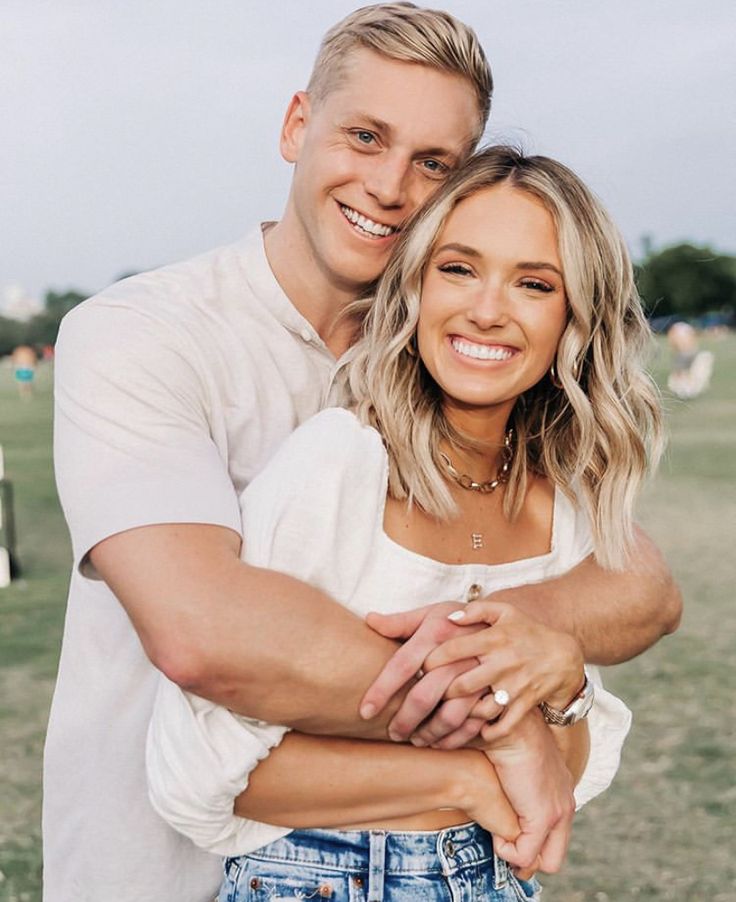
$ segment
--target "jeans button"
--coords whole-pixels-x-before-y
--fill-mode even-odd
[[[454,844],[451,840],[447,840],[445,844],[445,853],[450,857],[454,855],[456,850]]]

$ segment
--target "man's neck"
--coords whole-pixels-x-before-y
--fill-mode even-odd
[[[264,238],[266,256],[270,267],[281,288],[295,307],[311,324],[334,355],[338,357],[347,350],[355,335],[355,320],[340,315],[357,297],[356,287],[335,285],[316,264],[305,242],[294,229],[290,229],[288,221],[282,220],[265,231]]]

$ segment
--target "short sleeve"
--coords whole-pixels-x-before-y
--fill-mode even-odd
[[[114,295],[104,300],[100,297],[79,306],[64,319],[57,345],[55,383],[55,465],[58,490],[71,533],[75,562],[86,576],[96,577],[85,556],[100,540],[133,527],[172,522],[212,523],[240,531],[237,496],[227,471],[227,463],[213,441],[208,416],[212,408],[204,374],[197,364],[197,352],[175,328],[146,311],[117,302]]]
[[[590,743],[589,757],[583,774],[575,789],[575,801],[577,810],[610,786],[619,768],[623,744],[630,729],[632,718],[631,712],[620,699],[604,689],[598,668],[586,664],[588,675],[595,685],[595,697],[593,706],[588,716]]]

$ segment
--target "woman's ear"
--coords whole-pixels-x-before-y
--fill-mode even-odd
[[[311,103],[309,95],[305,91],[300,91],[293,96],[286,111],[280,135],[280,151],[283,158],[288,162],[293,163],[297,162],[311,114]]]

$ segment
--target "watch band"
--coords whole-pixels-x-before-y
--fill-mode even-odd
[[[593,704],[595,692],[594,686],[586,671],[584,683],[581,689],[569,704],[562,710],[554,708],[544,701],[539,705],[546,723],[558,726],[570,726],[585,718],[588,714]]]

